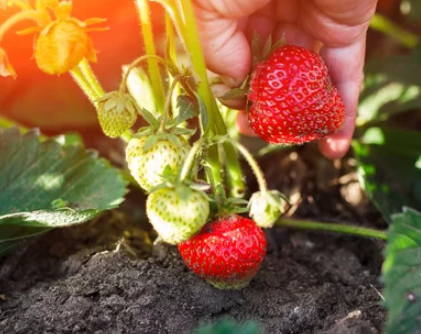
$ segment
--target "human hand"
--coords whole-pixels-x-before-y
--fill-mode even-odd
[[[227,85],[232,87],[237,86],[242,82],[250,71],[251,59],[250,43],[254,30],[265,40],[271,34],[275,42],[285,35],[288,44],[298,45],[321,53],[329,70],[330,75],[342,98],[346,109],[346,117],[344,126],[341,131],[320,141],[319,146],[322,153],[329,158],[339,158],[347,152],[354,132],[360,89],[363,78],[363,68],[365,55],[366,35],[370,20],[375,11],[377,0],[213,0],[195,0],[195,8],[206,61],[210,70],[222,76]],[[239,131],[247,133],[245,114],[240,112],[237,124],[241,126]]]

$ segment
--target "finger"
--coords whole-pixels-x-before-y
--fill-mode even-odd
[[[264,6],[270,0],[255,0],[251,1],[241,0],[216,0],[212,1],[196,0],[196,7],[197,23],[201,38],[203,51],[207,65],[212,71],[233,79],[225,81],[231,86],[239,86],[249,72],[251,55],[249,44],[243,30],[239,27],[238,19],[248,15],[258,9]]]
[[[241,109],[238,113],[236,121],[236,126],[239,132],[244,135],[247,136],[253,137],[257,137],[257,134],[250,128],[246,111],[242,110]]]
[[[311,37],[298,27],[295,25],[285,21],[278,23],[275,29],[274,36],[274,41],[278,41],[284,37],[286,41],[286,44],[291,45],[301,46],[302,47],[318,53],[321,47],[321,43],[317,41]]]
[[[327,157],[333,159],[342,157],[347,151],[350,145],[355,127],[355,122],[357,114],[358,102],[361,85],[363,78],[363,70],[365,54],[365,48],[366,42],[365,36],[350,46],[339,48],[332,48],[326,47],[322,52],[323,57],[329,70],[329,73],[344,103],[346,116],[343,128],[336,134],[324,139],[319,142],[320,151]]]

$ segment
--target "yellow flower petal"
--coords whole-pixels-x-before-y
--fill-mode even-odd
[[[0,76],[6,77],[9,76],[16,78],[16,73],[8,58],[8,57],[4,49],[0,48]]]

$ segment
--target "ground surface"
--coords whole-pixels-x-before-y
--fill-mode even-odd
[[[269,334],[285,333],[292,334],[380,334],[385,318],[380,296],[381,286],[379,280],[382,259],[383,243],[379,241],[321,233],[309,233],[276,228],[267,232],[269,244],[268,255],[259,273],[246,289],[239,291],[222,291],[216,290],[191,273],[183,264],[176,249],[162,245],[152,247],[153,233],[145,222],[138,195],[134,193],[121,209],[85,226],[51,232],[0,261],[0,333],[103,333],[188,334],[201,323],[211,321],[227,316],[241,321],[255,319],[262,324],[263,332]],[[271,186],[279,188],[292,198],[293,204],[289,212],[292,217],[335,222],[344,222],[380,228],[385,226],[376,211],[362,194],[353,172],[355,168],[353,159],[331,162],[320,157],[313,146],[307,145],[299,150],[299,155],[287,151],[261,159]],[[117,252],[113,250],[118,239],[120,246]]]

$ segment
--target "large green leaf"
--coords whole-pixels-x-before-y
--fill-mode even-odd
[[[355,141],[353,145],[358,163],[358,174],[362,185],[368,195],[381,212],[386,220],[390,223],[391,215],[400,211],[403,206],[409,206],[421,211],[421,133],[408,131],[394,130],[388,130],[377,128],[370,128],[359,141]]]
[[[386,250],[386,258],[383,267],[383,271],[385,287],[384,295],[389,313],[386,334],[402,334],[419,333],[421,329],[421,320],[420,322],[421,311],[421,213],[405,207],[403,213],[393,215],[392,222],[389,230],[388,239],[388,244]]]
[[[260,326],[256,323],[258,322],[251,321],[241,324],[239,324],[232,320],[228,319],[223,319],[218,322],[213,324],[204,325],[195,330],[192,334],[253,334],[261,334]]]
[[[34,236],[56,227],[62,227],[85,222],[94,217],[102,211],[117,207],[123,200],[126,190],[126,183],[118,170],[110,166],[106,160],[99,158],[96,152],[90,151],[85,151],[81,145],[69,145],[65,142],[61,143],[57,140],[39,141],[39,134],[35,131],[31,131],[23,135],[17,129],[13,128],[0,133],[0,254],[30,237]]]

